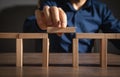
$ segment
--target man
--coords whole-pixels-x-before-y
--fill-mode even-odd
[[[107,7],[105,4],[97,0],[42,0],[42,2],[40,4],[39,10],[36,10],[35,13],[36,19],[34,22],[35,24],[28,27],[28,24],[26,27],[26,24],[24,30],[28,29],[32,29],[34,33],[35,32],[46,32],[46,28],[50,26],[58,27],[62,28],[71,27],[76,27],[76,32],[79,33],[97,33],[100,29],[105,33],[119,33],[120,31],[120,21],[115,18],[112,14],[112,13]],[[54,35],[49,35],[50,41],[50,51],[57,52],[61,51],[66,52],[71,52],[72,50],[72,40],[75,36],[75,34],[52,34]],[[91,52],[91,51],[93,44],[94,40],[86,39],[83,39],[79,40],[79,51],[80,53],[84,53]]]

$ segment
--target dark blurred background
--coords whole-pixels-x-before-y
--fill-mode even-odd
[[[32,15],[34,15],[34,11],[36,8],[36,7],[38,0],[0,0],[0,32],[21,32],[24,30],[22,30],[23,28],[23,24],[26,18]],[[16,40],[14,39],[0,39],[0,52],[15,52],[16,44]],[[105,2],[108,6],[113,12],[113,13],[117,19],[118,18],[120,21],[120,1],[118,0],[103,0],[101,1]],[[35,40],[24,40],[24,52],[31,52],[36,51],[36,45]],[[109,42],[108,49],[109,52],[113,51],[115,52],[119,52],[120,50],[114,46],[111,42]]]

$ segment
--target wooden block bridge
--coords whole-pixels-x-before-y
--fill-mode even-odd
[[[23,39],[41,39],[43,40],[42,44],[43,42],[42,46],[43,44],[42,48],[43,46],[42,55],[42,66],[47,68],[48,66],[49,68],[49,41],[48,34],[51,33],[75,33],[75,35],[77,36],[74,38],[73,39],[73,55],[72,59],[73,63],[72,63],[74,68],[78,68],[79,66],[79,58],[78,54],[79,56],[78,47],[78,40],[81,39],[100,39],[100,64],[102,68],[107,68],[107,45],[108,39],[120,39],[120,33],[76,33],[75,32],[75,30],[76,32],[75,27],[60,28],[52,27],[48,27],[47,29],[47,33],[0,33],[0,38],[5,39],[16,39],[16,66],[19,67],[23,67]]]

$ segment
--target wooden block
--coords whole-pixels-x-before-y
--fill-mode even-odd
[[[52,27],[48,27],[47,30],[48,33],[75,33],[76,31],[75,27],[70,27],[64,28]]]
[[[74,68],[78,68],[79,66],[79,58],[78,45],[78,39],[73,39],[73,66]]]
[[[117,38],[117,35],[112,33],[109,33],[105,34],[106,38],[109,39],[113,39]]]
[[[16,76],[21,77],[23,77],[23,68],[16,68]]]
[[[104,38],[104,33],[77,33],[76,36],[76,38],[80,38],[83,39],[81,38],[92,39],[99,39]]]
[[[104,38],[102,39],[101,40],[101,46],[100,50],[101,48],[100,55],[100,63],[102,68],[107,68],[107,40],[108,39]]]
[[[43,43],[42,47],[43,45],[42,49],[43,47],[42,51],[43,49],[42,54],[42,59],[43,57],[42,62],[43,62],[42,66],[44,67],[48,67],[49,65],[49,40],[50,39],[47,38],[43,39]]]
[[[37,39],[48,38],[48,34],[46,33],[20,33],[19,36],[19,38],[28,39]]]
[[[120,39],[120,33],[106,33],[105,35],[107,39]]]
[[[12,38],[17,38],[18,34],[19,33],[0,33],[0,38],[7,38],[5,39]]]
[[[23,40],[21,39],[16,39],[16,66],[18,67],[22,67],[23,65]]]
[[[115,38],[120,39],[120,33],[115,34],[118,36]]]
[[[112,38],[110,37],[114,38],[112,37],[117,38],[115,36],[117,35],[109,35],[109,36],[103,33],[77,33],[76,36],[77,39],[100,39],[101,41],[101,46],[100,50],[101,48],[100,55],[100,63],[102,68],[107,68],[107,38]]]

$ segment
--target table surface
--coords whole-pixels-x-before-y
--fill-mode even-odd
[[[41,64],[42,62],[42,54],[40,53],[24,53],[24,64],[23,68],[19,68],[15,66],[16,60],[16,54],[14,53],[0,53],[0,77],[60,77],[64,76],[69,77],[120,77],[120,55],[114,54],[109,54],[107,55],[108,61],[108,68],[106,69],[102,69],[100,66],[99,57],[100,59],[99,53],[80,54],[79,55],[79,68],[77,69],[73,68],[72,65],[72,53],[50,53],[50,59],[49,68],[43,68]]]

